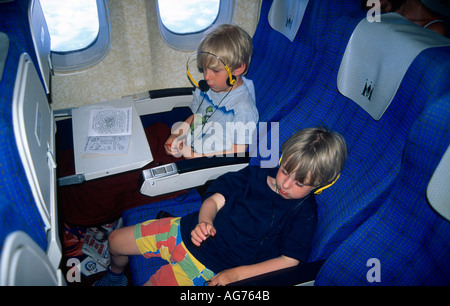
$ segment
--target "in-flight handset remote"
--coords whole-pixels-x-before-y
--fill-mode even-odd
[[[161,178],[172,175],[177,173],[178,171],[177,167],[175,163],[171,163],[169,164],[163,165],[148,169],[144,171],[143,172],[144,179],[148,179],[152,178],[156,179]]]

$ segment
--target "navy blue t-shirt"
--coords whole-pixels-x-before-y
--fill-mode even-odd
[[[307,262],[312,236],[317,220],[317,211],[316,204],[313,194],[298,200],[286,200],[272,190],[267,183],[267,176],[275,178],[278,168],[264,169],[253,166],[249,166],[239,171],[228,173],[216,179],[209,187],[203,197],[204,199],[215,193],[219,193],[223,195],[226,201],[224,206],[219,210],[214,221],[214,226],[217,231],[216,235],[208,239],[198,247],[192,244],[190,234],[198,223],[198,212],[182,217],[180,225],[182,238],[186,246],[193,256],[209,269],[216,273],[229,268],[257,263],[283,255],[303,262]]]

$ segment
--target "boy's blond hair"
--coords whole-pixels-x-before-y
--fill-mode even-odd
[[[308,128],[300,130],[290,137],[282,146],[282,157],[280,163],[288,173],[295,173],[295,179],[301,183],[317,187],[325,186],[335,181],[343,168],[347,155],[347,147],[344,138],[339,133],[331,131],[322,127],[316,128]]]
[[[198,65],[200,69],[205,68],[213,69],[221,63],[216,59],[202,52],[212,53],[220,58],[229,68],[232,71],[240,67],[244,62],[245,68],[243,75],[247,73],[250,63],[253,50],[252,39],[250,35],[244,30],[238,26],[227,24],[221,24],[210,29],[206,32],[198,48]]]

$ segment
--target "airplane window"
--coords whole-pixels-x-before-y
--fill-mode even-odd
[[[219,8],[220,0],[164,0],[158,2],[161,19],[165,27],[169,30],[175,33],[190,33],[202,31],[211,25],[216,19],[219,12]]]
[[[53,69],[56,71],[67,71],[84,68],[96,64],[105,57],[111,46],[111,36],[109,15],[108,11],[107,0],[85,0],[81,1],[77,0],[40,0],[51,39],[51,53]]]
[[[162,37],[168,45],[176,49],[188,51],[196,50],[204,32],[211,26],[215,24],[230,23],[232,19],[235,0],[223,1],[219,0],[156,0],[159,29]]]
[[[51,51],[64,52],[82,49],[90,45],[97,37],[99,29],[99,24],[96,0],[86,0],[82,1],[72,0],[40,0],[50,34],[51,38]]]

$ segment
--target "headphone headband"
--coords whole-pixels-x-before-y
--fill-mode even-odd
[[[314,194],[321,194],[323,190],[324,190],[330,187],[339,179],[340,175],[341,174],[338,174],[335,180],[329,184],[325,186],[321,187],[314,191]],[[279,166],[281,166],[282,156],[281,156],[279,160]]]
[[[189,70],[189,64],[191,59],[194,55],[197,56],[202,53],[205,54],[213,56],[219,60],[223,65],[228,74],[229,77],[227,81],[227,85],[229,86],[233,86],[236,80],[236,79],[231,73],[230,69],[220,57],[212,53],[204,51],[199,51],[190,55],[186,63],[186,68],[188,77],[193,84],[194,85],[203,91],[207,91],[210,88],[205,88],[201,82],[206,82],[203,80],[196,82],[192,76],[191,72]]]
[[[325,186],[318,189],[314,192],[314,194],[318,194],[322,193],[322,191],[330,187],[337,181],[340,176],[340,175],[339,173],[335,180],[331,183]]]

